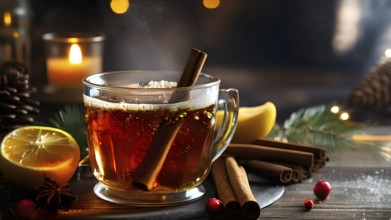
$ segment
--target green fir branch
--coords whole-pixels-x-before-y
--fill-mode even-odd
[[[319,106],[305,108],[291,114],[289,118],[285,120],[282,126],[276,125],[273,130],[269,135],[270,138],[285,140],[292,143],[302,143],[320,146],[333,150],[341,150],[345,148],[355,149],[356,145],[355,141],[352,138],[355,133],[362,131],[364,126],[362,124],[354,123],[348,120],[341,120],[340,115],[330,111],[331,105],[321,105]]]
[[[87,147],[87,143],[86,124],[84,116],[84,111],[81,106],[75,105],[68,105],[64,107],[64,108],[54,115],[54,117],[50,119],[50,122],[53,126],[66,131],[73,136],[79,145],[80,149],[81,158],[84,158],[88,154]]]

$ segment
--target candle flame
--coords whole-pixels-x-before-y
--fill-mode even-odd
[[[75,64],[80,64],[82,61],[82,53],[80,47],[76,44],[72,44],[71,48],[70,49],[69,59],[70,63]]]
[[[11,14],[10,12],[6,12],[4,13],[4,17],[3,21],[4,19],[4,24],[6,27],[11,26],[12,22]]]

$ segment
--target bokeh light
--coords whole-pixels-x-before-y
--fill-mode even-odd
[[[203,3],[204,7],[208,8],[209,9],[213,9],[217,8],[220,4],[220,0],[203,0]]]
[[[333,106],[330,108],[330,111],[335,114],[339,113],[340,109],[339,106],[335,106],[337,105]]]
[[[113,12],[117,14],[123,14],[127,12],[130,4],[129,0],[111,0],[110,6]]]
[[[7,12],[5,12],[4,15],[3,19],[4,23],[4,24],[6,27],[11,26],[12,22],[11,13]]]
[[[345,112],[343,112],[342,114],[341,112],[340,119],[343,120],[348,120],[350,117],[349,113]]]
[[[391,58],[391,49],[386,49],[385,52],[385,56],[389,58]]]

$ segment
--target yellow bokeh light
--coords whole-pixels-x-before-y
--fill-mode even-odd
[[[13,32],[13,36],[16,40],[17,39],[20,37],[20,34],[17,32]]]
[[[80,64],[82,61],[82,53],[80,48],[77,44],[73,44],[70,49],[69,58],[69,62],[73,64]]]
[[[332,106],[330,109],[331,112],[335,114],[339,113],[340,109],[339,106]]]
[[[11,13],[9,12],[5,12],[4,15],[3,19],[4,23],[4,24],[6,27],[11,26],[12,22],[12,20]]]
[[[110,6],[113,12],[117,14],[122,14],[126,12],[127,12],[128,9],[130,4],[129,1],[131,0],[111,0]]]
[[[340,119],[343,120],[348,120],[350,116],[349,113],[345,112],[343,112],[342,114],[341,112]]]
[[[217,8],[220,4],[220,0],[203,0],[203,3],[204,7],[208,8],[209,9],[213,9]]]

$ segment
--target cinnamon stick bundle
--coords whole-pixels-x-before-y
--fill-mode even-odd
[[[317,171],[325,166],[326,162],[329,160],[326,156],[326,151],[324,148],[316,146],[305,144],[290,143],[272,140],[270,139],[260,138],[256,140],[251,144],[253,144],[263,146],[273,147],[281,149],[285,149],[301,151],[306,152],[313,153],[314,157],[314,162],[313,171]]]
[[[322,158],[324,158],[326,153],[325,149],[321,147],[304,144],[296,144],[279,141],[277,141],[269,139],[259,138],[252,143],[256,145],[266,146],[284,149],[296,150],[300,151],[313,153],[315,159]]]
[[[174,124],[165,118],[160,124],[142,161],[135,171],[132,184],[134,186],[144,190],[151,190],[161,169],[172,144],[182,124],[182,120]],[[185,87],[194,85],[196,82],[207,57],[206,53],[193,48],[190,54],[190,56],[179,81],[176,87]],[[169,101],[170,103],[188,100],[188,93],[178,90],[176,90],[172,95]]]
[[[218,196],[218,198],[222,201],[224,208],[225,216],[232,218],[236,217],[239,218],[241,213],[241,209],[240,204],[237,198],[228,178],[228,175],[225,166],[224,160],[220,157],[214,162],[211,170],[212,174],[215,184]]]
[[[251,159],[264,161],[278,163],[283,163],[294,164],[302,166],[311,174],[313,168],[314,162],[314,157],[313,153],[306,152],[294,150],[282,149],[270,147],[262,146],[251,144],[230,144],[226,150],[225,149],[224,155],[234,156],[243,159]]]
[[[277,182],[284,183],[288,183],[292,181],[292,176],[293,172],[292,168],[278,164],[263,161],[257,160],[243,160],[239,161],[239,163],[247,168],[251,171],[254,172],[259,175],[266,175],[266,176],[271,178]]]
[[[312,173],[324,167],[329,158],[326,155],[326,150],[320,147],[303,144],[297,144],[281,142],[267,139],[258,139],[251,144],[233,144],[232,142],[224,153],[224,156],[234,156],[240,159],[238,163],[256,174],[265,176],[273,180],[284,184],[291,183],[298,183],[310,177]]]
[[[246,172],[242,171],[236,161],[233,157],[225,157],[225,163],[230,183],[240,203],[242,211],[243,216],[247,219],[257,219],[260,215],[260,207],[256,199],[251,190],[247,177]]]

